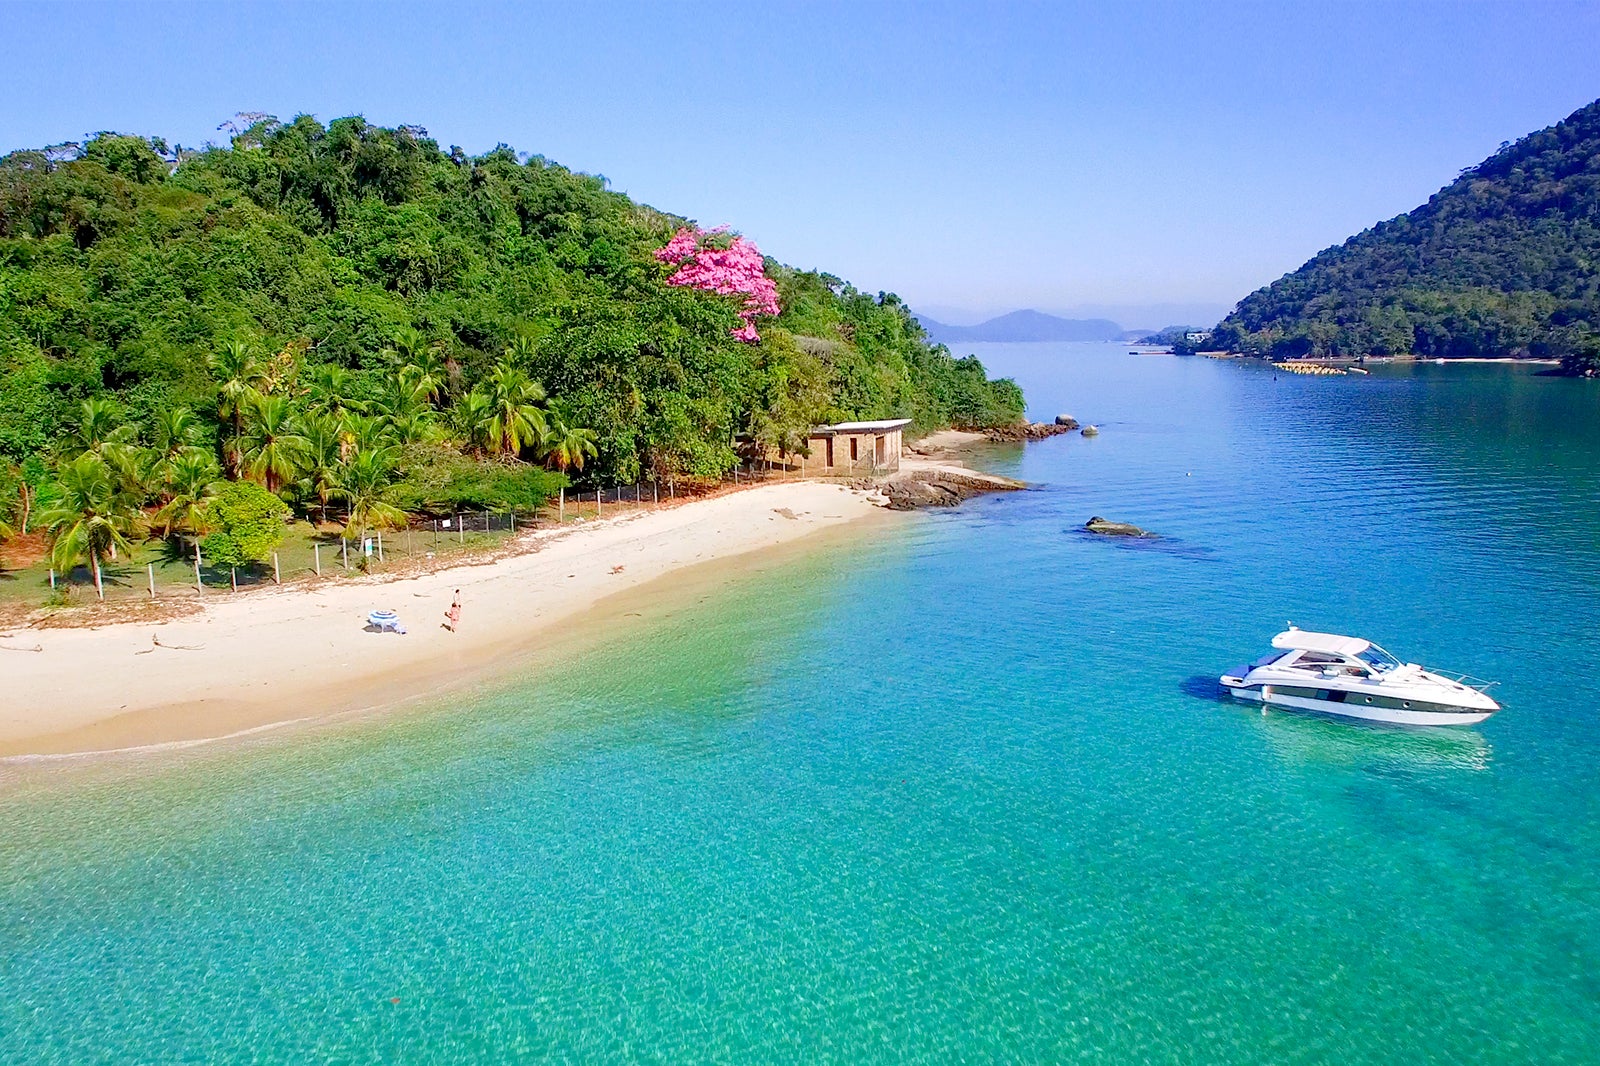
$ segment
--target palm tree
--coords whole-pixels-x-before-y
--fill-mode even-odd
[[[469,451],[480,456],[487,452],[490,446],[488,431],[491,418],[490,402],[488,394],[478,388],[461,397],[451,414],[457,429],[467,440]]]
[[[399,374],[400,380],[419,393],[430,405],[443,399],[449,382],[448,370],[444,362],[435,351],[431,350],[423,355],[422,361],[407,364],[401,368]]]
[[[344,535],[357,538],[369,529],[398,528],[407,522],[407,514],[385,500],[384,493],[390,479],[394,463],[392,452],[385,450],[360,451],[344,468],[337,494],[347,505],[347,519]]]
[[[92,398],[81,402],[79,423],[64,436],[60,452],[73,460],[86,457],[98,460],[120,496],[126,496],[136,508],[143,500],[147,483],[152,479],[152,472],[147,468],[144,452],[136,445],[137,427],[130,425],[119,425],[116,405],[108,399]],[[116,556],[119,545],[112,541],[109,551],[112,557]]]
[[[84,561],[93,572],[97,593],[103,594],[100,563],[106,557],[115,557],[117,547],[129,548],[128,534],[136,530],[142,518],[135,503],[123,492],[110,468],[96,455],[87,453],[60,466],[49,502],[40,515],[40,524],[50,531],[52,538],[51,564],[58,570],[69,574],[77,562]]]
[[[261,396],[255,400],[238,445],[244,470],[251,478],[260,478],[268,491],[276,493],[282,486],[294,479],[308,442],[286,398],[281,396]]]
[[[342,418],[351,413],[363,413],[367,406],[362,402],[351,397],[354,387],[354,375],[343,367],[333,364],[323,364],[313,368],[308,389],[307,408],[310,414]]]
[[[490,452],[494,454],[509,453],[516,455],[526,447],[537,445],[548,431],[544,412],[535,405],[546,397],[543,388],[529,377],[525,371],[502,360],[491,373],[485,383],[485,392],[488,402],[485,432]]]
[[[345,421],[345,439],[348,446],[345,453],[346,461],[363,452],[386,450],[394,445],[394,433],[387,421],[380,416],[353,416]]]
[[[345,455],[345,430],[337,419],[327,416],[312,415],[304,426],[304,436],[307,443],[302,455],[302,476],[297,486],[303,497],[313,496],[317,499],[322,521],[326,521],[329,503],[337,493]]]
[[[502,362],[518,366],[526,370],[532,369],[537,353],[537,345],[530,337],[519,335],[504,350],[504,358]]]
[[[174,464],[183,456],[195,454],[208,454],[198,446],[204,438],[205,429],[193,412],[184,406],[159,409],[152,424],[152,445],[138,456],[142,482],[159,487],[160,500],[164,503],[171,499],[166,490]]]
[[[562,404],[552,405],[548,434],[541,448],[546,463],[553,468],[562,471],[572,470],[583,471],[587,459],[597,456],[597,437],[593,430],[573,425],[569,408]]]
[[[437,423],[431,415],[425,412],[413,414],[389,420],[388,429],[390,437],[395,444],[403,445],[432,442],[441,436]]]
[[[172,461],[185,451],[199,447],[206,431],[197,416],[187,407],[177,406],[162,409],[158,411],[152,424],[152,448],[159,453],[164,461]]]
[[[385,379],[381,395],[370,404],[370,411],[379,417],[392,420],[424,415],[430,412],[429,396],[423,384],[418,381],[414,368],[408,365]]]
[[[430,342],[425,335],[414,329],[406,328],[396,333],[392,347],[384,349],[383,354],[399,365],[399,376],[408,380],[409,384],[419,389],[425,401],[431,403],[440,400],[447,389],[450,369],[442,355],[443,343]]]
[[[242,457],[239,442],[244,420],[267,375],[267,368],[257,347],[240,341],[230,341],[209,357],[208,364],[218,384],[218,416],[225,422],[231,424],[232,431],[229,443],[224,452],[230,478],[238,478],[242,467]]]
[[[164,487],[167,503],[155,514],[155,521],[160,524],[163,536],[169,538],[180,532],[198,537],[204,528],[206,504],[220,489],[221,470],[215,458],[200,449],[187,449],[167,464]]]
[[[124,446],[131,444],[136,434],[135,427],[120,424],[116,403],[106,398],[89,398],[80,403],[79,423],[64,438],[62,452],[71,459],[84,454],[103,455],[107,447]]]

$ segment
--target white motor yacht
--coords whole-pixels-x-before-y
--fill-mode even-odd
[[[1235,697],[1284,707],[1403,725],[1468,725],[1480,722],[1502,708],[1486,692],[1492,684],[1466,675],[1448,675],[1403,662],[1365,639],[1305,631],[1292,627],[1272,638],[1273,651],[1245,667],[1238,667],[1218,680]]]

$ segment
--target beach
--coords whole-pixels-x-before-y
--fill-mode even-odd
[[[521,553],[404,578],[378,576],[212,597],[194,614],[157,623],[131,622],[88,628],[15,629],[5,635],[5,698],[0,710],[0,757],[66,754],[180,745],[415,700],[512,669],[543,642],[581,643],[586,630],[620,614],[601,606],[629,594],[649,599],[667,595],[674,575],[697,569],[704,581],[735,558],[798,543],[881,513],[881,499],[864,490],[820,482],[791,482],[760,487],[561,530],[532,532],[519,539]],[[394,610],[406,634],[369,632],[365,621],[372,610]],[[462,603],[460,628],[452,633],[442,623],[458,589]]]

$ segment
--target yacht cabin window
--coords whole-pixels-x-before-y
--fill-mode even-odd
[[[1373,644],[1364,651],[1359,653],[1357,657],[1379,672],[1385,672],[1401,665],[1400,661],[1391,654]]]

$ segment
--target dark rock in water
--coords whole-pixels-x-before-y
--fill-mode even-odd
[[[1082,428],[1081,435],[1085,437],[1089,437],[1098,436],[1100,432],[1099,428],[1094,425],[1087,425]]]
[[[983,432],[990,441],[1008,442],[1040,440],[1077,429],[1079,424],[1068,416],[1059,416],[1056,423],[1030,423],[1024,422],[1006,426],[990,427]],[[1062,417],[1068,418],[1066,423],[1061,422]]]
[[[1084,529],[1097,535],[1124,537],[1147,538],[1157,536],[1131,524],[1110,521],[1098,516],[1093,516],[1085,525]]]

